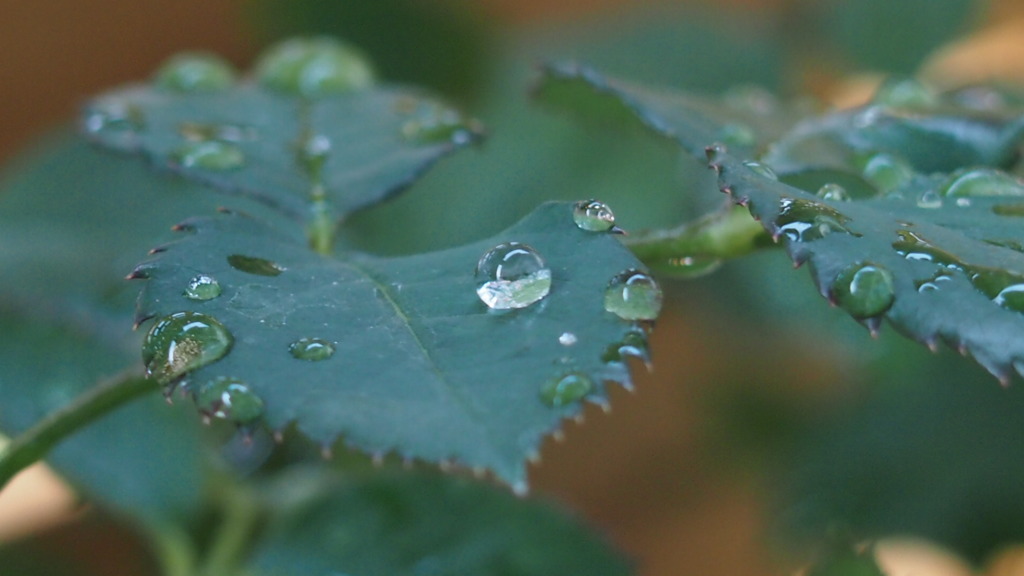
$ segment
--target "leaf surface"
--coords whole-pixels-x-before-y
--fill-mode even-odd
[[[140,299],[139,320],[189,311],[215,318],[234,336],[233,348],[224,358],[189,375],[191,389],[217,377],[241,378],[264,402],[266,424],[278,431],[294,421],[303,433],[328,446],[340,435],[352,446],[375,453],[390,451],[435,462],[453,459],[470,467],[487,467],[518,488],[525,488],[525,458],[536,456],[540,439],[582,408],[575,402],[552,408],[540,400],[543,385],[570,374],[581,374],[593,382],[592,401],[606,403],[603,379],[629,384],[628,371],[618,358],[607,364],[603,358],[637,327],[604,309],[605,290],[614,275],[642,266],[612,235],[585,231],[574,225],[572,203],[550,203],[498,236],[451,250],[399,258],[380,258],[351,252],[332,259],[310,252],[300,236],[282,231],[237,212],[184,222],[185,238],[159,249],[154,259],[141,265],[134,275],[149,278]],[[480,257],[497,245],[515,240],[536,249],[552,273],[550,294],[524,309],[490,310],[477,295],[478,277],[473,273]],[[291,355],[290,346],[304,338],[322,339],[335,348],[334,354],[321,361],[300,360]],[[197,274],[217,280],[222,294],[206,301],[189,300],[182,293]],[[245,272],[252,257],[274,267]]]
[[[254,573],[263,576],[294,574],[359,574],[365,576],[404,574],[436,575],[453,574],[536,576],[554,574],[629,575],[629,564],[602,541],[562,513],[539,503],[520,500],[505,492],[461,478],[440,475],[378,473],[373,476],[336,481],[272,529],[260,544],[250,566]]]
[[[182,93],[164,91],[148,85],[127,86],[96,97],[86,108],[82,121],[85,134],[104,146],[146,157],[153,165],[228,192],[252,196],[297,218],[304,218],[311,198],[323,188],[337,217],[377,203],[405,188],[438,159],[475,138],[474,128],[453,111],[419,90],[380,87],[314,99],[293,97],[268,90],[248,81],[218,92]],[[187,157],[201,146],[220,147],[221,156],[208,155],[205,161]],[[432,134],[420,133],[423,128],[437,130]]]

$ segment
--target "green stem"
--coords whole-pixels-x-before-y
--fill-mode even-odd
[[[234,482],[220,490],[221,496],[219,500],[223,505],[224,517],[216,533],[200,574],[207,576],[221,576],[237,573],[245,552],[251,542],[254,530],[261,516],[262,511],[255,498],[243,487]]]
[[[159,389],[155,381],[133,374],[126,374],[93,387],[78,397],[70,404],[48,415],[28,430],[12,440],[0,454],[0,490],[19,472],[41,459],[58,443],[75,432],[122,405]]]
[[[660,229],[625,237],[624,244],[641,260],[656,270],[687,276],[694,276],[711,270],[723,260],[746,255],[760,248],[773,245],[772,241],[761,225],[753,219],[745,208],[731,205],[721,210],[707,214],[695,220],[671,229]]]
[[[194,544],[186,531],[175,525],[148,525],[148,532],[155,547],[154,553],[160,565],[162,576],[196,576],[196,557]]]

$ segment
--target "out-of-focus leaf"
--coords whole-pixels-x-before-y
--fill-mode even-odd
[[[611,234],[585,231],[574,224],[572,203],[550,203],[495,237],[454,249],[400,258],[378,258],[352,252],[326,258],[309,250],[301,238],[237,213],[185,222],[181,228],[192,233],[177,242],[161,247],[154,259],[139,266],[134,275],[148,280],[140,300],[139,320],[189,311],[220,322],[233,336],[234,345],[224,358],[189,375],[193,391],[217,377],[238,377],[264,402],[268,426],[281,430],[291,421],[314,440],[330,445],[341,434],[351,445],[373,452],[397,451],[402,455],[440,461],[452,458],[471,467],[488,467],[514,486],[525,488],[525,459],[536,454],[541,438],[582,407],[571,400],[549,406],[542,401],[542,388],[574,374],[587,382],[586,400],[605,403],[604,379],[628,384],[629,375],[617,351],[627,334],[638,329],[606,309],[606,290],[614,276],[642,266]],[[494,247],[516,241],[535,249],[550,272],[550,294],[521,309],[489,310],[476,291],[489,277],[473,274],[478,261]],[[319,361],[298,360],[289,350],[303,339],[321,339],[334,353]],[[185,296],[186,287],[195,276],[206,276],[219,283],[219,296],[200,301]],[[166,361],[158,350],[154,366]]]
[[[428,474],[397,474],[380,472],[366,478],[354,476],[332,482],[300,508],[272,526],[263,541],[258,543],[249,569],[261,576],[276,576],[290,574],[355,574],[366,576],[405,574],[431,575],[470,574],[481,576],[544,576],[552,574],[629,575],[629,564],[599,539],[565,515],[539,503],[519,500],[507,493],[466,479]]]

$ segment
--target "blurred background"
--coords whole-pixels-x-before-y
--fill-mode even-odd
[[[636,82],[734,97],[767,91],[782,98],[810,94],[824,107],[862,103],[881,77],[916,74],[947,88],[993,79],[1024,81],[1024,6],[1014,0],[790,0],[667,1],[607,0],[235,0],[231,2],[84,0],[0,1],[0,120],[0,158],[7,166],[0,192],[21,185],[23,173],[39,170],[56,137],[88,96],[115,85],[146,78],[167,56],[184,49],[214,50],[244,68],[265,45],[292,34],[336,34],[365,49],[387,81],[426,85],[485,122],[490,137],[482,148],[447,159],[399,200],[352,218],[346,240],[373,252],[397,254],[454,245],[506,227],[544,199],[601,198],[614,208],[620,224],[631,230],[677,224],[719,204],[704,169],[662,142],[641,133],[618,133],[531,103],[527,93],[539,62],[577,59]],[[793,270],[780,250],[727,264],[712,276],[686,281],[665,281],[669,304],[653,335],[654,373],[636,365],[636,394],[615,390],[611,414],[589,411],[584,425],[567,423],[565,442],[545,444],[542,463],[530,470],[535,496],[572,510],[634,559],[642,576],[689,574],[744,576],[791,573],[811,559],[824,533],[840,529],[858,539],[881,539],[879,555],[892,574],[1024,573],[1024,564],[1014,546],[1024,540],[1024,460],[1016,458],[1024,441],[1024,394],[1018,381],[1004,390],[988,375],[949,351],[933,354],[886,329],[876,341],[844,314],[826,306],[802,270]],[[98,509],[81,507],[64,483],[46,469],[34,469],[0,497],[0,574],[147,574],[153,569],[130,524]],[[15,566],[48,566],[47,571],[4,571]]]

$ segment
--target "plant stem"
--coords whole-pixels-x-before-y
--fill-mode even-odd
[[[17,473],[44,457],[54,446],[67,437],[118,407],[144,395],[159,390],[155,381],[133,374],[125,374],[111,380],[101,383],[82,394],[68,405],[48,415],[29,429],[12,440],[0,454],[0,490],[4,487]]]
[[[250,544],[254,528],[261,515],[261,510],[254,497],[243,486],[233,483],[219,490],[224,516],[216,533],[200,574],[207,576],[221,576],[237,573],[239,564],[245,551]]]
[[[195,576],[196,555],[194,546],[187,532],[175,525],[150,524],[147,529],[155,548],[154,553],[160,565],[162,576]]]
[[[711,270],[708,265],[748,254],[760,248],[773,245],[772,241],[761,225],[753,219],[745,208],[729,205],[718,211],[707,214],[695,220],[671,229],[662,229],[625,237],[622,241],[638,258],[653,268],[670,273],[688,275]]]

